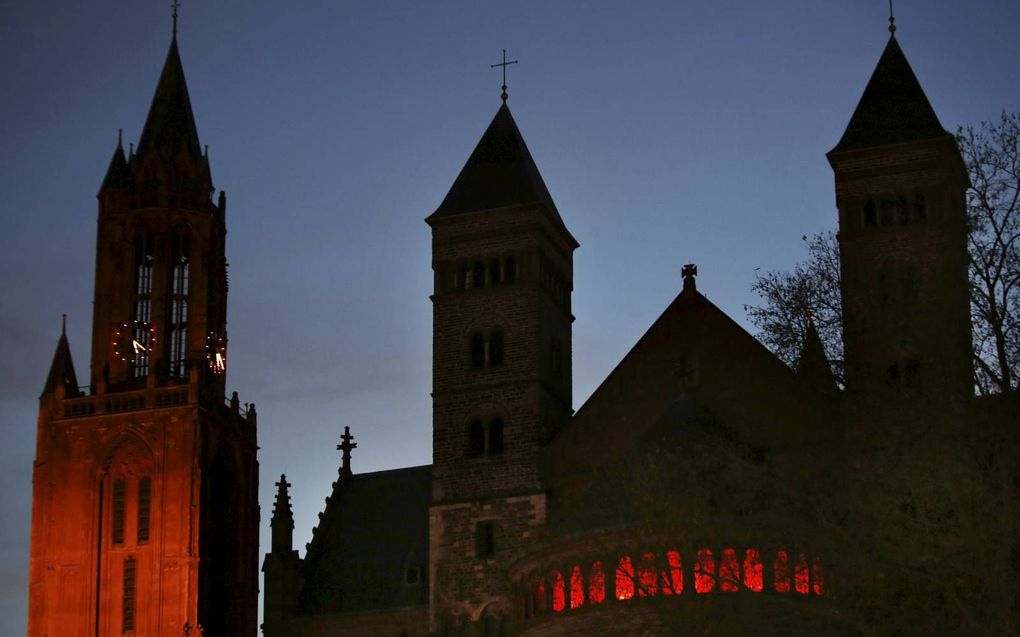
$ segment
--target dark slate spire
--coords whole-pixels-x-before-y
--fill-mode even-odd
[[[797,377],[804,383],[822,393],[832,394],[839,390],[813,319],[809,317],[808,325],[796,370]]]
[[[501,106],[448,193],[438,208],[426,221],[446,216],[529,203],[539,203],[551,214],[559,225],[565,227],[562,220],[505,101]]]
[[[131,187],[133,183],[133,178],[122,145],[122,135],[119,131],[117,146],[112,157],[100,189],[100,193],[112,189],[127,189]]]
[[[281,474],[279,482],[274,483],[278,488],[274,504],[273,512],[270,524],[272,531],[272,552],[288,552],[292,550],[292,539],[294,522],[288,488],[291,486],[286,480],[285,474]]]
[[[66,333],[66,315],[64,315],[64,323],[42,394],[45,395],[54,393],[60,385],[64,387],[66,396],[76,396],[78,391],[78,384]]]
[[[901,49],[895,37],[891,36],[883,53],[841,139],[833,151],[838,151],[908,142],[950,135],[942,126]]]
[[[201,148],[177,45],[176,37],[173,37],[169,50],[138,145],[136,154],[140,156],[153,149],[164,159],[174,158],[181,151],[191,157],[202,158]]]

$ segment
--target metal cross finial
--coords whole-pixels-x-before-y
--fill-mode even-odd
[[[502,67],[502,72],[503,76],[501,98],[504,103],[506,102],[508,98],[506,80],[506,67],[512,64],[518,63],[517,59],[508,62],[506,58],[506,50],[502,49],[502,62],[500,63],[490,65],[490,68]]]
[[[180,6],[179,0],[173,0],[171,6],[172,10],[173,32],[173,37],[176,38],[177,30],[178,10]]]
[[[896,30],[894,13],[893,10],[893,0],[889,0],[889,25],[888,29],[890,33],[894,35]]]

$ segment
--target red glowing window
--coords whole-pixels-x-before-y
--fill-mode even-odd
[[[638,568],[638,577],[639,587],[638,592],[640,597],[652,596],[656,595],[658,587],[657,576],[657,571],[654,554],[647,552],[643,554],[643,556]]]
[[[807,559],[805,553],[800,553],[795,568],[795,573],[794,578],[796,591],[800,594],[805,595],[809,593],[809,568]]]
[[[535,612],[545,611],[547,607],[546,592],[544,581],[540,579],[537,583],[535,590],[534,603]]]
[[[755,592],[761,592],[763,589],[763,566],[760,559],[760,555],[758,549],[746,549],[743,567],[744,586]]]
[[[740,577],[739,566],[735,550],[731,548],[725,548],[719,561],[719,586],[721,591],[728,592],[735,592],[739,590]]]
[[[554,580],[552,606],[554,611],[559,612],[563,611],[566,605],[565,594],[565,583],[561,572],[557,571]]]
[[[781,550],[777,552],[777,556],[773,566],[774,570],[774,588],[776,592],[783,593],[790,592],[791,588],[790,581],[790,573],[789,556],[786,550]]]
[[[584,604],[584,582],[580,567],[575,565],[572,570],[570,578],[570,608],[578,608]]]
[[[616,585],[616,600],[627,600],[633,598],[634,594],[634,571],[630,556],[622,556],[619,561],[616,571],[616,575],[615,579]]]
[[[680,552],[673,550],[667,552],[667,559],[668,569],[662,571],[662,593],[665,595],[681,594],[683,590],[683,577]]]
[[[711,550],[707,549],[702,549],[697,551],[697,556],[695,564],[695,591],[700,594],[704,594],[712,591],[715,586],[715,561]]]
[[[589,601],[593,604],[597,604],[602,603],[605,599],[605,576],[601,561],[595,561],[592,566],[590,574],[589,585]]]
[[[822,566],[818,557],[816,557],[812,570],[812,582],[814,594],[820,596],[825,594],[824,574]]]

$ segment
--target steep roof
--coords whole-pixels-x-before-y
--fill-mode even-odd
[[[471,212],[537,202],[543,206],[559,225],[565,227],[549,192],[505,101],[499,109],[444,199],[436,210],[426,221],[430,222],[437,218]]]
[[[77,392],[78,384],[66,332],[62,332],[58,342],[42,394],[46,395],[54,392],[58,386],[63,385],[68,392],[69,397]]]
[[[897,41],[895,37],[890,38],[842,137],[833,151],[838,151],[914,141],[950,135],[942,126]]]
[[[118,143],[110,162],[104,179],[100,188],[100,192],[113,188],[130,188],[133,183],[133,177],[125,156],[121,141],[118,138]]]
[[[320,614],[404,607],[425,604],[427,600],[428,528],[428,509],[431,499],[431,465],[344,476],[335,484],[305,557],[304,587],[300,600],[300,614]],[[421,580],[417,585],[407,585],[404,578],[407,567],[420,568]]]
[[[150,108],[137,149],[139,156],[150,149],[157,151],[163,159],[173,158],[182,150],[189,156],[200,157],[202,153],[189,95],[175,37],[172,41]]]

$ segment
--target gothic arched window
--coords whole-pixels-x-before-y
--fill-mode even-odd
[[[476,332],[471,335],[470,340],[470,363],[472,368],[482,368],[485,364],[485,341],[482,333]]]

